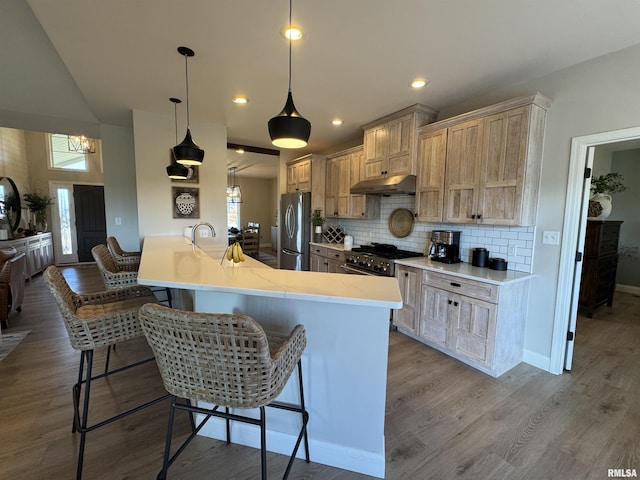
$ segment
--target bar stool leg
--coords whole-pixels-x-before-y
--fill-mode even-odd
[[[309,419],[305,420],[305,416],[306,410],[304,398],[303,380],[301,360],[299,360],[297,368],[298,368],[299,391],[300,393],[300,404],[302,412],[303,423]],[[309,447],[308,442],[308,433],[305,425],[304,434],[305,456],[307,464],[310,463]]]
[[[76,479],[81,480],[82,477],[83,461],[86,439],[88,418],[90,391],[92,370],[93,354],[93,350],[87,350],[84,356],[87,364],[82,416],[82,420],[80,421],[79,407],[79,399],[81,384],[76,385],[78,393],[74,392],[74,418],[81,423],[76,427],[80,434],[81,435],[79,448],[77,470]]]
[[[261,470],[262,474],[261,476],[262,480],[267,480],[267,471],[266,438],[266,430],[265,411],[265,407],[261,405],[260,410],[260,430],[261,436],[260,440],[261,446]]]
[[[177,398],[176,396],[172,395],[172,400],[169,417],[167,431],[164,454],[163,459],[163,464],[161,472],[157,475],[157,480],[166,480],[169,464],[171,444],[172,437],[172,433],[174,421]]]

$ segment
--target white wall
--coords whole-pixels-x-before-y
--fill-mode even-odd
[[[107,236],[114,236],[125,251],[140,251],[136,188],[136,176],[133,132],[132,128],[106,125],[102,125],[102,148],[104,172],[105,198],[105,211],[107,231]],[[117,226],[115,220],[117,216],[122,223]]]
[[[198,123],[191,123],[191,132],[195,143],[205,151],[204,163],[199,169],[199,184],[172,183],[166,173],[166,167],[170,161],[170,150],[175,144],[175,128],[173,116],[134,110],[133,114],[135,153],[135,162],[139,234],[141,241],[144,236],[155,235],[182,235],[184,227],[194,225],[201,221],[207,221],[214,226],[218,237],[211,243],[227,245],[226,192],[226,127],[221,125]],[[200,219],[173,219],[173,211],[172,185],[199,189],[200,201]],[[185,132],[179,130],[180,142]]]

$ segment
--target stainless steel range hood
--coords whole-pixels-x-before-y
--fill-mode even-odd
[[[392,176],[366,180],[357,183],[351,187],[350,194],[357,194],[378,195],[385,196],[397,194],[407,194],[414,195],[416,191],[416,175],[397,175]]]

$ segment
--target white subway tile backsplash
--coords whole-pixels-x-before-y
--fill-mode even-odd
[[[439,229],[461,231],[461,244],[460,248],[462,260],[470,263],[473,249],[479,247],[487,248],[492,256],[499,256],[508,260],[508,269],[526,272],[531,272],[535,235],[535,227],[518,227],[475,225],[466,225],[437,223],[415,222],[413,231],[409,236],[402,238],[395,238],[388,229],[388,220],[392,211],[397,208],[406,208],[415,212],[415,197],[400,194],[398,196],[382,197],[380,219],[367,221],[346,219],[327,219],[327,226],[339,226],[347,233],[353,236],[355,244],[366,244],[372,242],[391,243],[402,249],[419,252],[428,252],[431,231]],[[508,258],[508,248],[511,245],[515,246],[517,255]]]

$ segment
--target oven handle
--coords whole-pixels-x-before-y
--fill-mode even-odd
[[[372,276],[377,276],[376,274],[368,272],[355,268],[352,267],[346,264],[342,264],[341,267],[345,273],[350,274],[356,274]]]

